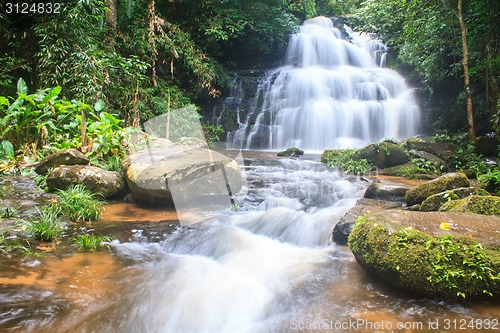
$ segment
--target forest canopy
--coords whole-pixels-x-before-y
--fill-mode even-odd
[[[23,78],[31,92],[61,86],[60,99],[81,101],[91,106],[102,100],[105,112],[112,112],[130,126],[136,120],[144,121],[154,116],[167,112],[167,108],[177,108],[194,102],[203,104],[217,98],[236,72],[246,69],[266,69],[278,64],[285,51],[289,36],[304,19],[318,15],[339,16],[349,24],[383,39],[390,47],[388,65],[402,72],[418,90],[427,126],[434,132],[467,132],[467,85],[464,81],[464,65],[463,30],[460,25],[458,3],[463,0],[371,0],[365,1],[343,0],[67,0],[60,4],[60,12],[48,14],[29,10],[37,1],[28,0],[28,13],[18,13],[4,5],[0,14],[0,96],[16,96],[18,78]],[[499,130],[499,86],[500,56],[499,52],[500,2],[495,0],[464,0],[461,12],[466,30],[470,76],[469,88],[476,131],[480,134]]]

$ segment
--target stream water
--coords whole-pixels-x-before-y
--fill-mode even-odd
[[[175,211],[141,209],[132,204],[117,203],[109,205],[102,221],[86,226],[100,232],[113,233],[117,239],[112,242],[112,252],[80,253],[57,246],[39,259],[16,260],[5,258],[0,260],[0,330],[8,332],[289,332],[417,332],[465,331],[459,329],[460,320],[499,320],[500,307],[488,304],[460,305],[398,293],[370,277],[360,268],[348,248],[330,243],[330,236],[334,225],[365,191],[367,183],[354,178],[349,178],[312,160],[262,158],[264,153],[245,158],[247,185],[244,197],[238,198],[239,208],[206,215],[202,212],[197,212],[202,222],[183,227],[177,225]],[[444,329],[446,324],[453,325],[453,319],[458,329]],[[439,330],[429,326],[438,320]],[[491,328],[476,331],[492,332]]]

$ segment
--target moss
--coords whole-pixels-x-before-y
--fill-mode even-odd
[[[304,153],[304,151],[297,148],[289,148],[284,151],[279,152],[278,151],[277,156],[294,156],[303,155]]]
[[[489,215],[495,215],[500,216],[500,197],[492,196],[487,196],[475,195],[463,199],[450,201],[442,205],[439,211],[446,211],[459,212],[480,214]]]
[[[320,158],[320,160],[322,163],[326,163],[332,160],[334,156],[336,156],[340,154],[345,150],[341,149],[332,149],[330,150],[325,150],[322,154]]]
[[[360,264],[368,271],[388,282],[406,290],[430,297],[459,298],[486,298],[500,295],[500,285],[499,280],[494,278],[500,274],[500,252],[496,250],[483,251],[476,241],[465,238],[452,238],[451,236],[435,237],[426,234],[382,219],[376,215],[373,215],[358,219],[349,237],[348,244]]]
[[[355,156],[358,160],[362,159],[366,159],[367,161],[380,168],[390,167],[403,164],[409,161],[409,158],[404,150],[396,144],[388,141],[384,141],[384,142],[376,144],[371,144],[361,149],[357,152]]]
[[[487,196],[490,194],[484,190],[478,188],[472,187],[467,188],[459,188],[442,192],[432,195],[426,199],[422,202],[420,210],[423,211],[437,211],[442,205],[451,200],[455,200],[462,199],[466,197],[474,195]]]
[[[437,178],[433,180],[423,184],[414,187],[410,189],[406,192],[405,200],[409,206],[421,203],[430,196],[444,191],[462,187],[470,187],[470,183],[468,179],[465,174],[461,173],[450,173]]]

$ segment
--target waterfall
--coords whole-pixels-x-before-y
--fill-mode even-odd
[[[411,90],[407,86],[403,77],[393,70],[384,67],[387,48],[381,41],[373,39],[368,35],[355,32],[346,25],[341,29],[335,28],[331,19],[324,17],[317,17],[305,21],[296,34],[291,37],[285,59],[285,66],[269,71],[261,80],[254,97],[254,103],[246,118],[231,138],[234,143],[245,149],[268,149],[272,150],[296,147],[310,151],[319,151],[330,148],[360,147],[370,142],[380,141],[386,138],[400,140],[417,134],[420,117],[420,111]]]

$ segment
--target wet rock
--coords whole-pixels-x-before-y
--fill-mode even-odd
[[[175,199],[176,205],[180,202],[196,201],[200,198],[221,196],[228,199],[228,186],[233,194],[240,190],[242,183],[242,174],[236,161],[217,152],[208,149],[173,146],[171,147],[149,149],[132,154],[122,164],[129,189],[138,202],[173,205]]]
[[[378,144],[371,144],[359,150],[355,155],[356,160],[365,159],[371,163],[375,166],[379,168],[385,168],[403,164],[408,162],[409,158],[406,153],[401,147],[394,143],[389,141],[385,141]]]
[[[332,235],[332,240],[340,245],[347,245],[348,237],[352,230],[354,225],[359,217],[362,217],[370,214],[376,212],[384,211],[388,209],[399,208],[401,207],[395,204],[384,201],[371,199],[359,199],[354,207],[347,212],[339,221],[335,226]]]
[[[433,298],[435,297],[470,300],[475,299],[494,299],[500,295],[500,281],[494,277],[500,274],[500,235],[497,231],[500,223],[500,217],[496,217],[444,212],[412,212],[391,210],[370,215],[358,220],[348,239],[348,244],[358,262],[364,269],[380,278],[389,284],[410,292]],[[481,268],[486,267],[491,268],[491,274]],[[450,248],[459,249],[449,253]],[[483,259],[478,261],[476,253]],[[475,265],[468,265],[471,261]]]
[[[454,159],[454,155],[459,151],[460,147],[454,144],[436,143],[427,142],[419,141],[407,141],[407,146],[408,150],[423,151],[433,155],[441,159],[446,161],[450,161]]]
[[[279,152],[278,151],[277,156],[299,156],[304,154],[304,151],[297,148],[289,148],[284,151]]]
[[[446,162],[442,159],[430,153],[423,151],[412,151],[411,150],[410,155],[415,158],[421,158],[432,163],[435,167],[439,167],[438,168],[442,166],[444,168],[446,164]]]
[[[398,176],[405,176],[409,174],[416,174],[420,171],[419,167],[413,164],[409,163],[404,164],[387,168],[380,169],[379,168],[378,173],[383,175]]]
[[[439,177],[433,180],[409,189],[406,193],[405,199],[408,206],[410,206],[421,203],[430,196],[444,191],[462,187],[470,187],[470,183],[468,179],[465,174],[461,173],[450,173]]]
[[[46,175],[51,168],[55,168],[64,165],[89,165],[89,160],[85,155],[79,151],[75,149],[65,149],[52,154],[41,160],[35,168],[35,172],[40,175]]]
[[[475,148],[476,148],[476,152],[477,154],[481,154],[485,156],[493,156],[497,157],[499,154],[498,146],[500,145],[500,140],[495,136],[481,136],[476,139]]]
[[[402,201],[405,199],[405,195],[408,189],[404,187],[394,185],[382,184],[378,184],[374,182],[368,187],[364,195],[364,198],[376,199],[394,201]]]
[[[492,196],[473,195],[459,200],[454,200],[447,202],[440,207],[439,211],[445,211],[458,212],[500,216],[500,197]]]
[[[341,153],[344,150],[340,149],[330,149],[328,150],[324,150],[320,158],[320,162],[325,163],[329,161],[332,157],[337,155]]]
[[[63,166],[53,169],[49,174],[47,178],[47,186],[52,190],[58,189],[63,190],[74,184],[82,184],[90,191],[101,195],[107,198],[113,197],[125,194],[126,184],[122,175],[118,172],[108,171],[98,167],[92,166],[87,166],[75,165],[73,166]]]
[[[421,205],[422,204],[414,204],[416,205],[409,206],[405,208],[405,210],[414,211],[420,211]]]
[[[469,196],[476,195],[487,196],[490,194],[486,191],[475,187],[463,187],[438,193],[430,196],[425,200],[421,203],[420,211],[438,211],[441,206],[445,203],[451,200],[455,200],[462,199]]]

